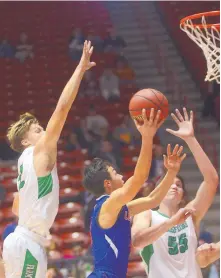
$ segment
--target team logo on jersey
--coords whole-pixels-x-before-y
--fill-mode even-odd
[[[188,225],[186,221],[182,224],[178,225],[177,225],[172,228],[169,230],[168,231],[168,232],[175,233],[180,231],[188,227]]]

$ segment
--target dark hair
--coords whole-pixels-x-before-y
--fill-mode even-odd
[[[108,167],[112,166],[110,163],[99,158],[96,158],[92,160],[91,164],[85,167],[83,175],[83,184],[86,190],[90,191],[92,193],[96,196],[99,196],[105,193],[104,185],[104,181],[107,180],[111,180],[111,177],[109,172],[108,171]]]
[[[177,178],[181,181],[183,190],[183,196],[182,200],[180,204],[180,207],[185,207],[188,202],[187,193],[185,186],[185,182],[182,176],[178,175],[175,177]]]

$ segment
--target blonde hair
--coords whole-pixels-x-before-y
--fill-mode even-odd
[[[14,123],[8,128],[7,133],[7,138],[10,144],[10,147],[14,150],[18,152],[22,152],[24,150],[24,146],[22,145],[22,141],[24,138],[25,134],[29,131],[30,127],[33,123],[36,124],[38,124],[38,120],[33,115],[29,113],[26,113],[21,115],[18,121]]]

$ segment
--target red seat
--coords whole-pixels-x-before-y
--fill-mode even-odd
[[[76,232],[72,233],[65,233],[60,236],[63,241],[63,248],[70,248],[70,246],[73,246],[77,244],[81,244],[83,246],[89,246],[90,242],[90,238],[87,234],[83,233]]]
[[[72,163],[60,162],[58,165],[58,171],[59,175],[73,175],[80,176],[81,174],[82,169],[84,165],[84,161],[76,163],[74,163],[70,164]]]
[[[82,191],[82,177],[81,175],[77,176],[77,175],[72,176],[68,175],[63,175],[65,176],[60,176],[60,185],[63,190],[66,187],[70,187],[78,191]]]
[[[69,218],[65,218],[56,220],[54,224],[53,223],[52,231],[56,233],[57,235],[57,233],[74,232],[83,232],[84,230],[84,222],[81,218],[77,217],[71,217]]]
[[[60,191],[60,198],[70,197],[74,197],[78,195],[79,195],[80,191],[78,189],[74,189],[70,187],[65,187],[67,188],[62,188]]]
[[[14,199],[14,196],[15,192],[8,192],[4,201],[5,204],[8,204],[6,205],[11,207]]]
[[[7,208],[2,208],[2,210],[4,217],[3,221],[6,222],[12,221],[15,217],[15,216],[12,212],[12,211],[11,207]]]
[[[127,277],[132,277],[141,275],[145,275],[145,268],[143,262],[129,262],[128,267]]]
[[[58,153],[58,157],[59,161],[66,161],[64,162],[70,161],[77,162],[77,161],[81,163],[82,163],[82,162],[86,157],[87,159],[87,152],[83,152],[82,150],[78,150],[69,152],[63,150],[59,150]]]
[[[17,189],[17,179],[15,178],[5,178],[5,180],[4,178],[2,182],[1,180],[1,183],[5,188],[7,191],[8,192],[15,192]]]
[[[73,215],[79,215],[83,209],[83,206],[77,203],[73,202],[68,202],[70,203],[60,204],[58,213],[58,217],[70,217],[71,215],[75,216]]]

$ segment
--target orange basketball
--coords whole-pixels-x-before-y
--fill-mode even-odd
[[[146,109],[147,118],[149,118],[151,108],[155,108],[155,114],[158,110],[162,110],[161,111],[160,121],[168,116],[169,110],[169,106],[167,98],[160,92],[154,89],[148,88],[149,89],[144,89],[139,91],[135,94],[133,96],[130,101],[129,106],[129,111],[132,118],[137,120],[140,121],[142,120],[142,109]]]

